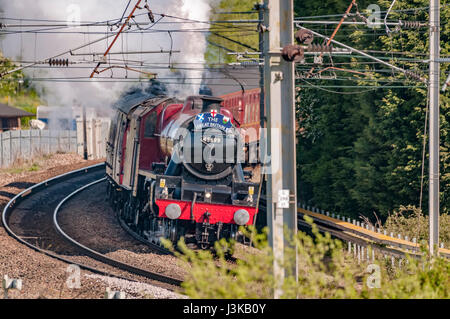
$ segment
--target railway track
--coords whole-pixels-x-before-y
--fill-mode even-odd
[[[137,233],[128,226],[123,220],[120,216],[119,212],[116,213],[117,220],[124,231],[125,231],[132,237],[138,241],[142,243],[163,254],[172,255],[173,255],[173,252],[163,247],[148,240]]]
[[[111,258],[81,243],[68,235],[59,222],[59,214],[62,208],[66,204],[78,194],[104,181],[104,163],[64,174],[35,185],[25,190],[13,198],[5,207],[2,214],[2,222],[9,235],[28,247],[69,264],[75,264],[94,273],[129,280],[126,276],[116,274],[111,271],[104,270],[104,267],[92,266],[87,263],[77,262],[70,258],[70,252],[75,251],[91,258],[115,269],[119,269],[127,273],[153,280],[173,286],[181,285],[181,280],[144,269]],[[339,216],[331,216],[315,209],[315,212],[305,208],[298,208],[299,220],[299,226],[304,227],[310,226],[302,220],[304,215],[311,216],[321,232],[328,232],[334,237],[363,246],[370,246],[392,256],[401,258],[407,254],[419,256],[420,252],[419,244],[387,236],[376,231],[352,224],[349,220],[341,220]],[[126,231],[142,242],[163,252],[167,251],[156,245],[142,239],[126,226],[122,225]],[[450,257],[450,250],[440,248],[440,254],[446,257]]]
[[[173,286],[181,285],[181,280],[167,276],[118,261],[81,244],[66,234],[58,222],[58,215],[62,206],[77,194],[103,181],[105,165],[101,164],[71,172],[56,177],[35,185],[25,190],[13,198],[5,207],[2,214],[2,222],[8,234],[21,243],[39,252],[67,263],[77,265],[81,268],[99,274],[129,280],[129,276],[123,274],[123,272]],[[84,262],[74,261],[73,256],[87,256],[95,261],[95,266],[91,266],[92,262]],[[118,275],[114,269],[120,269],[122,274]]]
[[[315,208],[310,208],[305,205],[301,205],[297,210],[298,216],[298,228],[308,229],[312,226],[304,221],[304,216],[309,216],[318,228],[320,232],[327,232],[335,238],[363,247],[370,247],[384,255],[388,255],[397,258],[403,258],[407,255],[419,258],[422,254],[420,244],[404,239],[395,238],[382,233],[379,229],[369,229],[369,225],[357,225],[355,221],[338,215],[328,213]],[[444,257],[450,258],[450,249],[439,248],[439,254]],[[265,209],[266,202],[264,196],[262,196],[262,204]]]

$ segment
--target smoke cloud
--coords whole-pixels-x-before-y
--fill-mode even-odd
[[[90,76],[93,64],[80,63],[93,60],[93,56],[65,56],[60,58],[69,58],[70,62],[80,62],[78,69],[49,68],[47,64],[37,68],[28,69],[24,72],[31,78],[37,79],[32,83],[42,92],[44,98],[49,105],[65,106],[82,105],[99,108],[110,106],[127,88],[137,84],[110,82],[94,82],[80,83],[81,79]],[[0,19],[3,23],[10,24],[51,23],[49,22],[32,22],[25,19],[69,21],[96,22],[120,18],[129,0],[112,1],[108,0],[22,0],[18,1],[0,0],[1,16],[5,18],[24,19],[14,20]],[[171,36],[173,40],[173,50],[181,50],[179,54],[174,53],[171,58],[171,62],[190,63],[204,63],[204,54],[206,47],[205,32],[168,32],[168,30],[181,29],[187,30],[198,29],[207,30],[208,24],[194,24],[181,20],[165,17],[151,29],[153,33],[142,33],[134,27],[135,32],[122,34],[110,52],[171,50]],[[1,41],[1,49],[6,57],[19,61],[27,61],[44,60],[55,55],[103,37],[112,31],[107,26],[92,27],[75,27],[47,31],[39,33],[19,33],[5,35]],[[111,56],[117,64],[121,59],[141,61],[151,65],[144,71],[157,73],[162,83],[179,83],[183,77],[189,83],[197,83],[192,85],[182,84],[167,84],[169,90],[179,95],[197,94],[202,75],[202,70],[185,70],[174,73],[169,70],[169,54],[137,54],[135,55],[117,55]],[[155,14],[156,21],[160,18],[159,13],[190,19],[204,21],[209,21],[211,0],[152,0],[147,3]],[[120,69],[113,69],[96,76],[100,77],[139,78],[142,74]],[[114,37],[79,50],[73,53],[104,53]],[[137,10],[135,21],[150,23],[146,10]],[[80,78],[73,82],[42,82],[37,80],[45,78],[61,79],[70,78]],[[26,30],[46,29],[42,27],[22,28]],[[137,0],[132,0],[127,15],[135,4]],[[20,28],[9,28],[5,30],[21,31]],[[83,34],[79,32],[91,32],[91,34]],[[146,3],[142,0],[141,7]],[[141,27],[147,28],[150,24]],[[70,32],[62,34],[57,32]]]

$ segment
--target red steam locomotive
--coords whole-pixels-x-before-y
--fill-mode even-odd
[[[254,225],[258,216],[261,182],[259,174],[254,173],[257,163],[248,164],[248,144],[257,140],[259,136],[243,134],[244,130],[252,128],[259,133],[259,90],[251,90],[245,93],[240,92],[217,98],[209,96],[192,96],[183,101],[163,96],[159,96],[141,101],[133,100],[120,105],[111,128],[107,149],[108,195],[110,202],[124,223],[146,240],[158,244],[163,237],[175,243],[182,237],[189,244],[205,249],[221,238],[239,239],[238,226]]]

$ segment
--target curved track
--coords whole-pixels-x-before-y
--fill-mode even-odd
[[[30,187],[13,198],[5,207],[2,214],[2,222],[8,234],[23,244],[37,251],[67,263],[77,265],[84,269],[100,274],[130,280],[124,276],[100,269],[105,267],[93,267],[84,263],[71,260],[70,255],[88,256],[106,265],[123,270],[129,273],[174,286],[180,286],[181,280],[165,276],[119,262],[82,245],[67,236],[57,223],[58,212],[62,205],[79,192],[102,181],[104,176],[105,164],[100,164],[58,176]]]
[[[388,236],[384,234],[378,229],[372,228],[370,230],[368,225],[362,226],[356,225],[356,221],[350,222],[349,218],[333,215],[330,218],[330,214],[313,208],[314,212],[308,209],[302,208],[298,208],[298,221],[300,225],[310,227],[303,220],[304,215],[311,217],[320,230],[330,232],[330,234],[345,241],[369,246],[370,244],[374,248],[390,255],[403,258],[406,254],[417,257],[422,255],[420,244],[409,241],[405,239],[401,239]],[[450,249],[439,248],[439,254],[444,257],[450,258]]]
[[[120,217],[119,211],[117,214],[117,219],[121,227],[131,236],[138,241],[142,243],[163,254],[172,255],[174,254],[170,251],[171,250],[166,249],[161,246],[151,242],[143,237],[141,236],[130,228]]]
[[[69,200],[76,195],[92,186],[102,182],[106,180],[106,178],[102,178],[77,189],[60,202],[54,211],[53,216],[53,222],[58,233],[66,240],[89,256],[97,260],[107,264],[134,274],[158,281],[178,286],[181,285],[181,281],[178,279],[166,276],[160,274],[136,267],[132,265],[115,260],[80,243],[68,235],[61,227],[58,222],[58,214],[62,206]]]
[[[104,175],[104,163],[64,174],[35,185],[25,190],[13,198],[5,207],[2,214],[2,223],[8,233],[21,243],[35,250],[69,264],[75,264],[86,270],[104,275],[130,280],[130,279],[99,268],[76,262],[68,258],[69,252],[74,250],[109,266],[120,269],[135,275],[144,277],[174,286],[180,286],[181,280],[149,271],[111,258],[82,244],[70,237],[58,223],[58,215],[62,206],[79,193],[105,180]],[[303,208],[299,208],[299,226],[307,226],[302,217],[306,215],[312,217],[321,231],[328,232],[333,236],[342,240],[363,245],[372,245],[377,249],[394,256],[401,257],[407,254],[419,256],[420,252],[419,244],[391,237],[369,229],[344,220],[337,216],[330,217],[328,213],[321,212],[313,208],[316,212]],[[167,251],[137,236],[133,236],[142,242],[163,252]],[[450,250],[440,248],[440,255],[450,258]],[[128,233],[133,233],[126,225],[122,225]]]

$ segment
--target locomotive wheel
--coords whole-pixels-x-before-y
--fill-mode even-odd
[[[129,201],[125,202],[123,210],[123,217],[127,224],[130,224],[131,222],[131,208],[129,202],[127,202]]]

